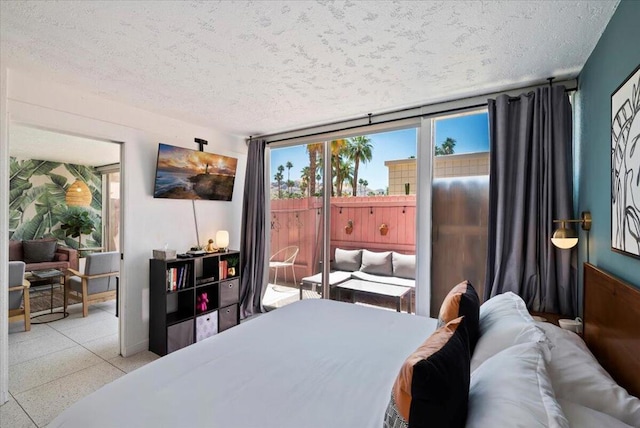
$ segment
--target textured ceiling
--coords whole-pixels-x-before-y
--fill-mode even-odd
[[[406,107],[453,99],[541,82],[550,77],[575,77],[585,63],[615,9],[619,1],[420,1],[267,1],[210,2],[138,1],[31,2],[0,1],[0,53],[3,66],[18,69],[106,97],[162,114],[244,136],[270,133]]]

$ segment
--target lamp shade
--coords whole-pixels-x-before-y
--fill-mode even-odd
[[[216,246],[220,249],[227,249],[229,245],[229,232],[225,230],[220,230],[216,232]]]
[[[578,242],[578,238],[575,232],[571,229],[561,227],[555,231],[551,239],[552,243],[557,247],[563,249],[569,249],[574,247]]]
[[[82,180],[76,179],[74,183],[67,189],[65,198],[67,206],[90,206],[92,199],[92,195],[90,190],[88,186]]]

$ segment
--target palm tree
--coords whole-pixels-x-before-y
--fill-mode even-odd
[[[335,189],[332,185],[331,196],[335,196],[337,194],[341,197],[342,182],[344,181],[344,177],[342,174],[341,166],[343,158],[348,157],[347,147],[348,149],[348,141],[344,139],[339,139],[331,141],[331,159],[332,173],[335,183]]]
[[[436,146],[435,149],[435,156],[446,155],[454,154],[454,148],[456,144],[456,140],[449,137],[447,137],[445,141],[440,145],[442,146]]]
[[[290,179],[290,171],[293,166],[294,166],[291,161],[287,161],[286,165],[287,171],[287,181],[291,180]]]
[[[358,181],[359,186],[362,186],[359,189],[359,193],[361,193],[362,195],[362,191],[361,191],[364,186],[364,181],[361,177]]]
[[[317,174],[317,169],[319,161],[319,156],[321,160],[321,156],[323,148],[323,143],[314,143],[306,145],[306,149],[309,156],[309,178],[315,178]],[[309,179],[309,195],[315,195],[316,191],[316,181],[313,179]]]
[[[310,181],[311,183],[310,174],[310,168],[309,166],[305,166],[300,172],[301,176],[301,182],[300,187],[304,195],[305,191],[305,190],[309,189]]]
[[[274,179],[277,181],[278,189],[278,198],[282,200],[282,191],[281,189],[282,181],[284,177],[282,173],[284,172],[284,168],[281,164],[277,169],[278,172],[274,175]]]
[[[363,193],[366,195],[367,188],[368,184],[369,184],[367,180],[363,180],[363,187],[364,185]]]
[[[360,162],[366,163],[372,160],[372,148],[371,139],[366,136],[357,136],[349,139],[348,149],[348,155],[351,160],[354,161],[353,184],[353,188],[352,192],[353,196],[357,196],[358,171],[359,171]]]
[[[336,175],[336,191],[338,197],[342,196],[343,192],[342,192],[344,181],[352,183],[354,169],[349,158],[339,158],[338,172]]]

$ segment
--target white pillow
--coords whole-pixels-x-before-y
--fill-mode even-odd
[[[557,399],[567,419],[572,427],[587,428],[601,428],[605,427],[610,428],[634,428],[606,414],[572,402],[560,399]]]
[[[495,296],[483,303],[480,307],[480,334],[482,335],[493,326],[498,323],[511,323],[526,322],[530,323],[534,322],[526,307],[526,305],[522,298],[512,292],[508,292]]]
[[[569,428],[570,426],[559,404],[556,400],[546,368],[545,355],[548,350],[546,343],[526,343],[508,348],[485,361],[471,374],[468,412],[466,428],[507,427],[521,427],[534,428],[538,427]]]
[[[500,352],[515,345],[526,343],[548,342],[548,340],[542,330],[536,326],[534,322],[530,323],[522,323],[510,324],[506,320],[504,323],[496,324],[489,330],[484,333],[478,340],[471,359],[470,367],[471,373],[476,369],[486,360]]]
[[[511,346],[528,342],[542,342],[547,340],[542,330],[538,328],[529,313],[523,300],[511,291],[496,296],[485,302],[480,307],[479,326],[480,336],[471,359],[471,371],[475,370],[482,362],[501,351]]]
[[[548,367],[549,372],[557,397],[562,398],[609,415],[634,427],[640,427],[640,399],[628,394],[626,390],[617,384],[597,361],[584,342],[578,335],[548,323],[538,323],[552,343],[551,356]]]

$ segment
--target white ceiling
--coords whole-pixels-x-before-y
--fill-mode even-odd
[[[92,166],[94,167],[120,163],[120,149],[117,143],[107,142],[64,134],[36,128],[19,124],[11,124],[9,128],[9,155],[22,159],[33,159]]]
[[[470,96],[542,82],[548,77],[573,78],[579,73],[616,8],[618,1],[335,1],[183,1],[84,1],[54,2],[0,1],[1,64],[79,88],[94,94],[201,125],[244,136],[270,133],[401,108]]]

